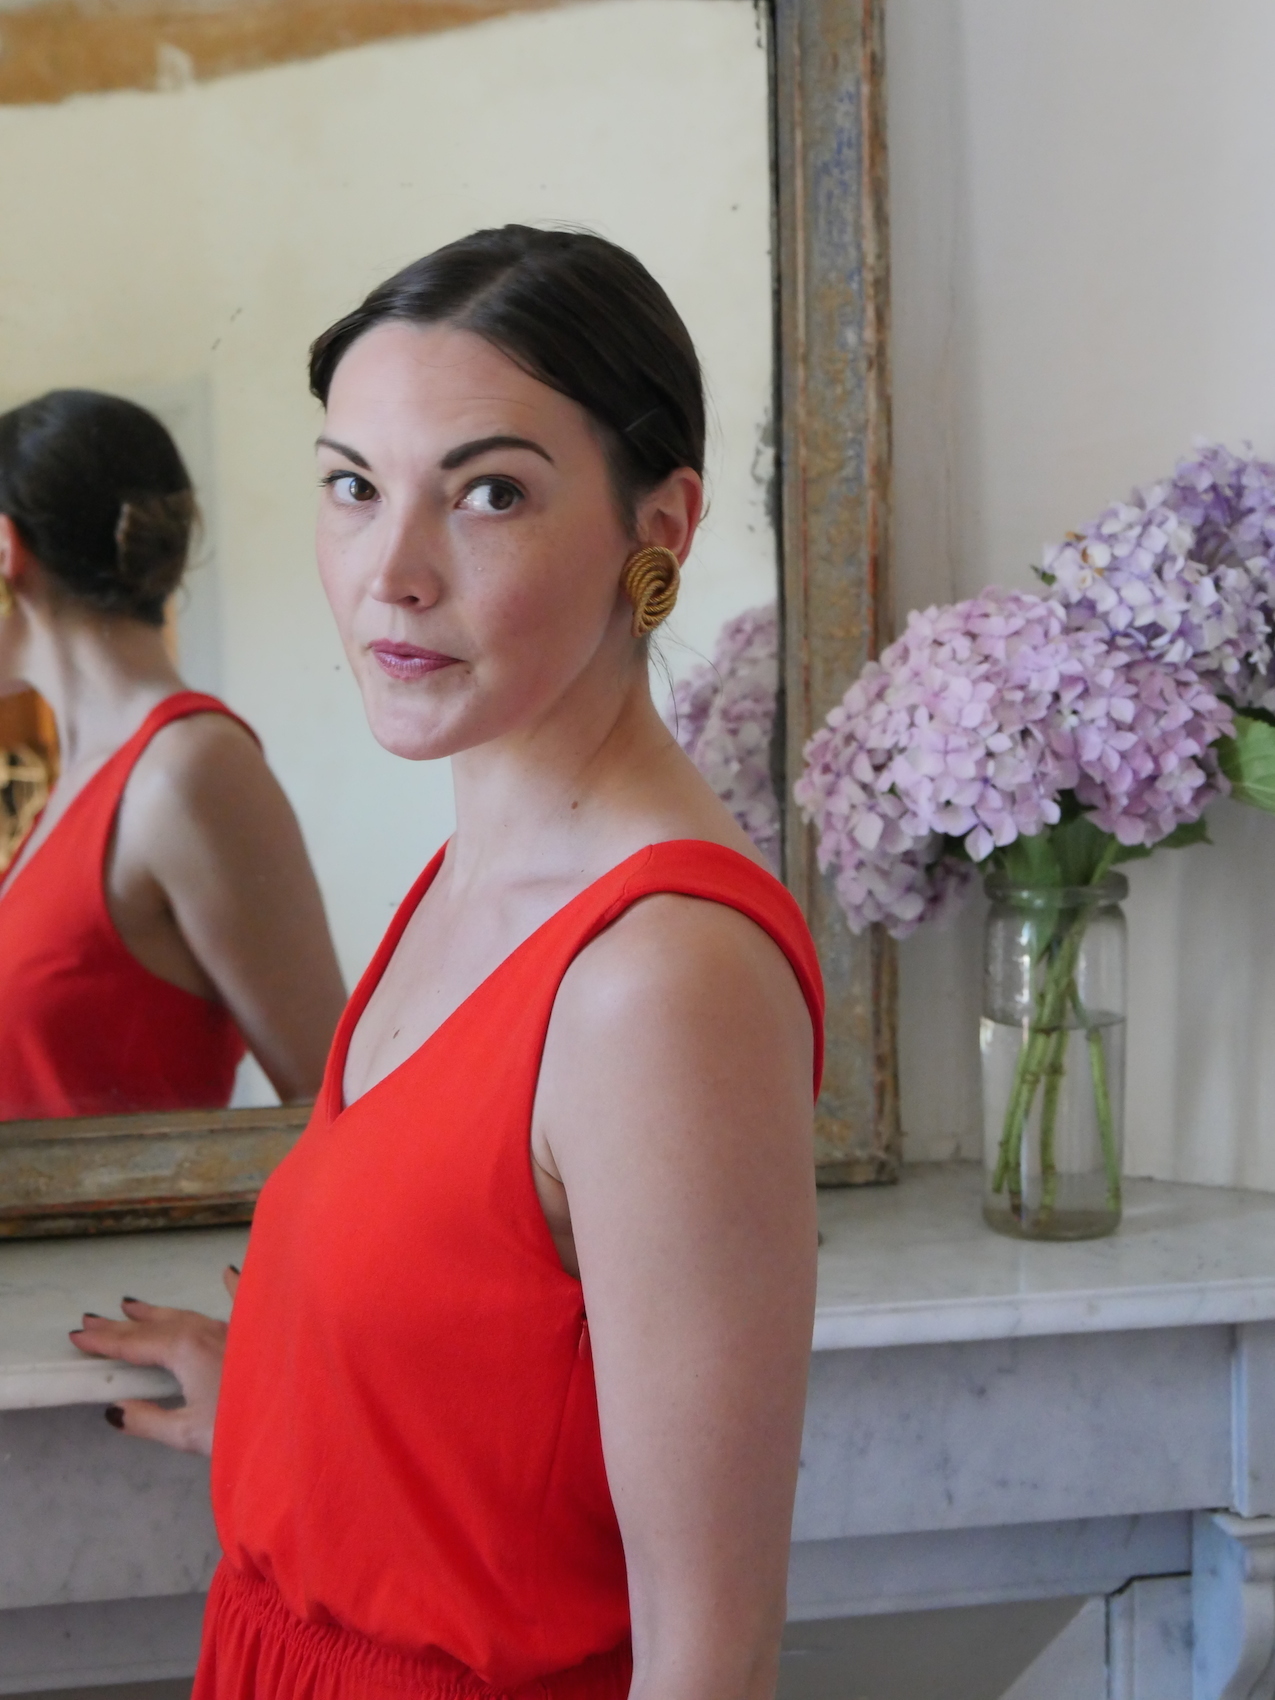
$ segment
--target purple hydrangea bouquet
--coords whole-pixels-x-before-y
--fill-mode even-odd
[[[771,766],[772,744],[778,685],[778,643],[776,607],[772,604],[746,611],[726,622],[719,635],[712,664],[701,664],[675,685],[665,718],[673,734],[777,874],[780,860],[780,823],[778,799]]]
[[[1124,884],[1112,870],[1153,850],[1206,841],[1204,810],[1224,793],[1275,811],[1275,466],[1205,444],[1165,482],[1135,494],[1045,553],[1039,594],[991,589],[968,601],[911,614],[902,637],[866,668],[809,743],[795,796],[818,831],[819,855],[854,931],[878,921],[897,938],[954,908],[980,869],[992,895],[1017,909],[1003,966],[1013,979],[1012,1066],[1002,1060],[990,1193],[1003,1198],[1010,1231],[1073,1235],[1110,1230],[1119,1220],[1120,1178],[1113,1020],[1085,989],[1103,973],[1085,962],[1086,941]],[[1057,1135],[1069,1075],[1084,1067],[1106,1207],[1061,1220]]]

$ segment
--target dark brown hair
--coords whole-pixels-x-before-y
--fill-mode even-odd
[[[581,405],[600,429],[622,513],[631,526],[635,500],[680,466],[704,471],[705,411],[701,372],[691,337],[664,290],[631,253],[593,234],[510,225],[474,233],[435,251],[391,277],[313,343],[310,360],[310,389],[325,405],[335,369],[354,341],[377,324],[394,320],[417,324],[450,323],[482,336],[533,376]]]
[[[48,393],[0,416],[0,513],[8,514],[27,547],[59,585],[92,608],[158,626],[163,624],[165,602],[182,578],[197,510],[189,474],[168,431],[151,413],[124,399],[85,390],[61,390]]]

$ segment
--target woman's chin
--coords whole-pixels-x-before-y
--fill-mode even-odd
[[[467,735],[466,716],[425,712],[420,705],[387,704],[383,701],[365,701],[369,727],[376,742],[390,754],[408,761],[426,761],[444,759],[469,746],[476,738]]]
[[[455,753],[459,746],[450,740],[436,735],[424,733],[417,729],[394,726],[382,727],[371,721],[370,726],[376,742],[390,754],[400,759],[418,762],[445,759]]]

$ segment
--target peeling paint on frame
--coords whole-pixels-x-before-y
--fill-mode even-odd
[[[804,744],[864,664],[887,641],[890,435],[883,0],[775,0],[773,13],[780,528],[782,569],[785,789],[785,877],[811,923],[829,993],[827,1070],[816,1118],[816,1157],[822,1184],[880,1183],[897,1179],[900,1153],[896,1050],[896,976],[894,947],[878,927],[860,939],[851,937],[829,883],[817,868],[813,835],[791,800],[791,781],[800,770]]]

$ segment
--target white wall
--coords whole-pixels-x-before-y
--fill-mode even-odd
[[[686,572],[684,596],[664,651],[676,672],[691,665],[729,614],[774,595],[774,539],[765,511],[765,432],[772,385],[766,56],[747,0],[607,0],[353,51],[173,92],[94,95],[54,107],[0,109],[0,393],[15,400],[58,384],[120,389],[180,415],[203,477],[216,563],[195,587],[182,638],[194,681],[218,688],[257,728],[303,822],[348,978],[360,972],[404,890],[452,824],[446,764],[411,767],[382,753],[370,737],[311,564],[316,409],[305,388],[305,352],[311,338],[399,265],[478,226],[513,220],[582,223],[631,247],[666,285],[702,351],[711,397],[710,513]]]
[[[898,609],[970,595],[989,582],[1027,586],[1043,545],[1139,483],[1165,473],[1198,432],[1275,453],[1275,5],[1258,0],[887,0],[893,253]],[[1209,817],[1218,843],[1132,867],[1128,1168],[1169,1178],[1275,1187],[1275,820],[1223,803]],[[911,1157],[976,1152],[980,905],[974,903],[949,934],[918,934],[901,948],[903,1104]]]

